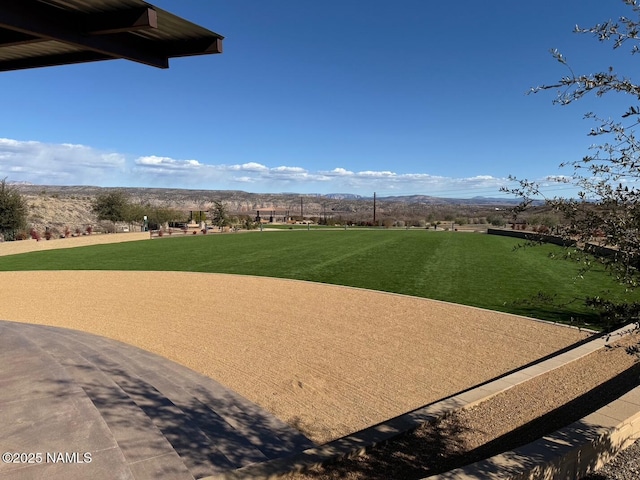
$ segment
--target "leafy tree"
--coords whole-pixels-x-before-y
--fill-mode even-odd
[[[0,233],[8,240],[14,240],[17,231],[25,228],[27,215],[27,203],[16,187],[8,185],[6,179],[0,180]]]
[[[588,135],[598,138],[600,143],[592,147],[592,153],[579,160],[569,161],[560,165],[573,169],[573,176],[557,180],[572,184],[580,190],[576,198],[544,198],[547,204],[560,213],[564,221],[556,227],[562,236],[578,242],[577,256],[587,270],[593,260],[584,251],[597,251],[595,247],[612,247],[608,255],[598,255],[595,260],[605,265],[616,279],[630,288],[636,288],[640,280],[640,193],[638,181],[640,177],[640,142],[634,133],[640,122],[640,107],[631,105],[617,120],[602,118],[591,112],[585,116],[596,123]],[[554,104],[568,105],[590,94],[598,96],[615,93],[625,94],[636,100],[640,100],[640,86],[627,77],[621,76],[611,67],[602,72],[576,75],[567,59],[555,48],[550,54],[567,69],[568,74],[555,83],[530,89],[532,94],[553,89],[558,92]],[[636,0],[623,0],[635,18],[621,17],[617,22],[610,20],[589,28],[575,27],[575,33],[594,35],[601,42],[613,41],[613,50],[630,44],[632,54],[640,52],[640,7]],[[640,318],[640,304],[616,303],[603,298],[586,299],[589,305],[599,309],[610,321],[623,323]],[[519,181],[519,187],[503,190],[518,194],[523,199],[515,213],[523,212],[538,198],[544,197],[537,182],[512,178]]]
[[[258,228],[259,224],[252,217],[248,215],[241,215],[238,220],[240,224],[241,228],[243,228],[247,230],[253,230],[257,228]]]
[[[212,215],[212,221],[213,225],[217,226],[222,229],[224,227],[230,224],[229,220],[228,209],[226,205],[219,201],[215,201],[213,207],[210,211]]]
[[[174,221],[184,218],[184,213],[176,209],[165,206],[156,206],[149,209],[148,216],[150,223],[155,224],[161,226],[168,222]]]
[[[142,223],[147,210],[148,210],[146,206],[140,203],[128,203],[125,209],[124,214],[124,221],[128,223],[131,229],[133,223]]]
[[[192,214],[192,220],[197,223],[199,223],[207,220],[207,217],[206,212],[202,211],[193,211]]]
[[[502,216],[496,215],[490,215],[486,218],[487,222],[493,226],[504,226],[506,225],[506,221]]]
[[[114,226],[117,221],[125,221],[127,218],[127,214],[130,204],[129,198],[125,192],[121,190],[115,190],[98,195],[94,201],[92,207],[93,211],[97,216],[98,220],[105,220],[113,222]]]

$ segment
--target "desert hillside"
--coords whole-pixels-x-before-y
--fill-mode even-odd
[[[230,215],[255,217],[258,210],[268,216],[270,211],[289,212],[290,216],[316,220],[326,218],[358,222],[369,222],[373,220],[374,200],[349,194],[320,195],[280,194],[263,194],[238,191],[228,191],[144,188],[122,188],[133,202],[171,207],[185,212],[185,220],[190,210],[208,211],[215,201],[222,201],[228,208]],[[111,189],[91,186],[55,186],[15,185],[26,198],[29,207],[28,224],[40,231],[44,231],[46,227],[61,232],[68,226],[73,232],[77,228],[83,230],[88,225],[100,226],[92,209],[92,203],[96,196]],[[378,198],[376,202],[376,218],[380,221],[385,220],[402,221],[408,224],[463,216],[471,219],[495,215],[496,210],[505,210],[511,204],[493,199],[444,199],[426,196]]]

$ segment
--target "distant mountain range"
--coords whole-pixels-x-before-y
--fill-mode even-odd
[[[263,199],[270,203],[277,199],[288,204],[301,198],[308,198],[331,200],[373,201],[373,196],[365,196],[348,193],[330,193],[326,194],[316,193],[311,194],[290,192],[282,193],[254,193],[237,190],[213,190],[143,187],[123,187],[118,189],[123,190],[135,197],[144,196],[187,199],[188,198],[195,200],[200,199],[224,200],[241,198],[255,200],[250,203],[260,203],[259,199]],[[398,195],[394,196],[378,196],[377,200],[383,202],[398,202],[408,204],[443,205],[514,205],[518,203],[518,199],[476,196],[471,198],[454,198],[423,195]],[[65,195],[83,194],[88,195],[96,195],[100,192],[115,189],[110,187],[85,186],[65,186],[37,185],[27,182],[7,182],[8,184],[18,186],[23,193],[35,194],[45,191],[52,194]]]
[[[514,205],[518,204],[520,200],[516,199],[502,198],[497,198],[477,196],[470,198],[459,198],[439,197],[423,195],[408,195],[404,196],[396,196],[378,197],[380,200],[392,202],[417,203],[428,204],[440,204],[463,205]]]
[[[34,185],[34,184],[29,182],[23,181],[6,181],[7,185],[15,185],[13,186],[22,185]]]
[[[227,205],[230,214],[256,217],[258,210],[263,218],[275,210],[292,217],[319,218],[340,217],[346,220],[370,222],[374,217],[374,198],[345,193],[319,194],[281,193],[254,193],[232,190],[196,190],[169,188],[141,188],[128,187],[119,189],[127,193],[131,201],[154,205],[163,205],[187,212],[209,210],[215,201],[220,201]],[[464,199],[456,198],[446,198],[424,195],[376,197],[375,215],[378,220],[389,219],[409,221],[413,219],[464,217],[474,218],[492,216],[498,211],[506,211],[518,203],[517,199],[478,197]],[[30,224],[46,226],[58,226],[95,223],[96,219],[91,207],[93,199],[100,194],[115,189],[93,186],[68,186],[34,185],[26,183],[13,183],[27,198],[30,208]]]

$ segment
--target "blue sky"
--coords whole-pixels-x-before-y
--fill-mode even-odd
[[[618,117],[633,100],[621,97],[589,98],[568,107],[552,106],[553,92],[526,96],[529,87],[554,82],[568,72],[548,54],[551,47],[561,50],[577,73],[589,73],[613,66],[629,75],[637,68],[627,48],[618,52],[588,36],[571,33],[575,25],[588,26],[632,12],[620,0],[456,1],[400,0],[396,2],[377,0],[158,0],[150,3],[224,35],[224,54],[172,59],[168,71],[121,60],[0,73],[0,179],[39,184],[162,187],[260,192],[343,193],[390,195],[417,194],[452,197],[497,196],[508,175],[540,180],[573,172],[558,168],[559,163],[583,158],[593,140],[586,135],[593,124],[581,117],[589,111]],[[548,195],[571,195],[569,187],[551,184]]]

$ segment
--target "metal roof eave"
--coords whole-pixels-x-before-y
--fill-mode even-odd
[[[72,4],[58,0],[3,0],[0,4],[0,71],[122,58],[161,68],[168,68],[168,58],[186,56],[221,53],[223,36],[139,0],[77,0]],[[103,10],[95,10],[98,3]]]

